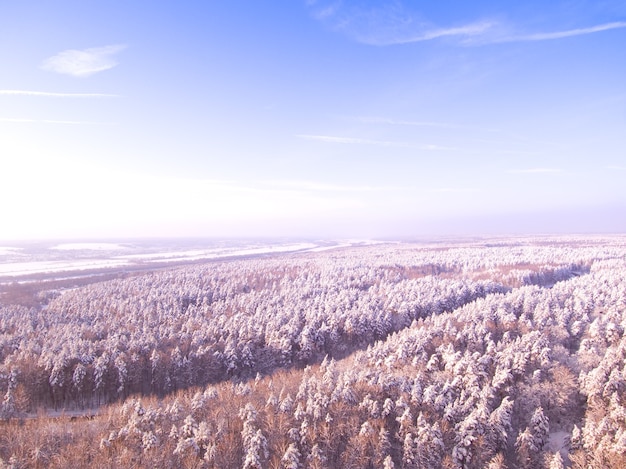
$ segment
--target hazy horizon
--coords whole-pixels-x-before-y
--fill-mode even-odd
[[[0,197],[4,200],[0,229],[0,241],[62,239],[281,237],[304,238],[384,238],[626,232],[626,61],[622,60],[626,33],[626,6],[620,0],[510,4],[493,1],[432,3],[305,0],[271,3],[191,1],[173,4],[113,1],[97,4],[69,0],[47,3],[28,0],[0,6],[2,73],[0,77]]]

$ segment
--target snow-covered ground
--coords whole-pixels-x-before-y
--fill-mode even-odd
[[[366,239],[350,239],[338,241],[336,244],[325,246],[317,246],[308,250],[308,252],[319,252],[346,247],[357,246],[364,246],[389,243],[386,241],[382,241]]]
[[[557,431],[549,434],[548,448],[551,453],[561,452],[563,456],[567,455],[568,449],[569,449],[568,440],[570,433],[562,431]]]
[[[22,249],[23,248],[0,246],[0,256],[14,255],[19,253]]]
[[[105,269],[112,269],[142,265],[183,263],[204,260],[272,254],[303,252],[315,252],[359,245],[375,244],[379,241],[367,240],[348,240],[315,242],[253,241],[229,242],[225,241],[189,242],[173,240],[169,241],[129,242],[75,242],[42,244],[19,247],[6,246],[0,248],[0,277],[22,277],[31,275]]]
[[[128,261],[116,259],[93,259],[89,260],[79,259],[80,260],[58,261],[20,262],[0,263],[0,276],[10,276],[15,277],[43,273],[54,273],[71,271],[113,268],[131,264]]]
[[[321,246],[312,248],[307,250],[309,252],[321,252],[325,251],[344,247],[349,247],[353,245],[349,243],[341,243],[343,244],[339,244],[328,246]]]
[[[179,262],[221,258],[228,257],[234,257],[265,254],[301,251],[317,247],[317,244],[309,243],[297,243],[299,244],[271,245],[259,247],[235,248],[221,248],[181,251],[170,251],[142,254],[136,254],[117,256],[116,259],[124,259],[137,262]]]
[[[115,243],[64,243],[51,247],[50,249],[65,251],[87,250],[94,251],[104,251],[121,250],[128,249],[128,247],[121,244]]]

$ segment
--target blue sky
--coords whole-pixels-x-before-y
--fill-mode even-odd
[[[626,5],[623,1],[465,2],[279,0],[271,3],[234,0],[228,2],[56,1],[7,0],[0,4],[0,197],[4,200],[0,239],[162,236],[340,236],[361,237],[570,232],[626,232]]]

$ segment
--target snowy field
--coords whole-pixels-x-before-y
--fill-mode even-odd
[[[351,246],[376,244],[381,241],[351,239],[332,241],[303,241],[267,240],[263,241],[175,240],[157,240],[106,242],[91,241],[85,242],[58,242],[21,244],[0,246],[0,283],[22,280],[26,277],[39,275],[62,274],[70,272],[85,272],[155,266],[165,264],[169,266],[205,260],[301,252],[314,252]]]

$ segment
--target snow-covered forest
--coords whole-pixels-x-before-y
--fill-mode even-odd
[[[36,307],[5,302],[0,308],[0,467],[378,468],[626,468],[626,237],[605,237],[520,238],[425,244],[395,243],[226,261],[157,270],[71,289],[41,290]]]

